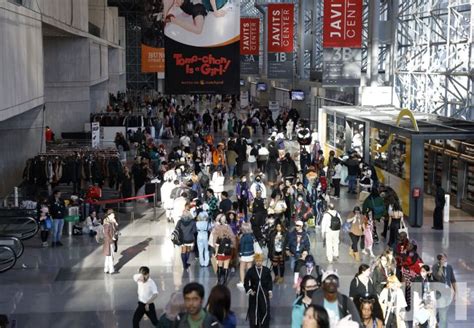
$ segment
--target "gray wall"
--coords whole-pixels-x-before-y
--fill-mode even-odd
[[[17,6],[7,2],[0,2],[0,121],[7,119],[22,113],[42,104],[44,100],[43,61],[43,56],[41,22],[41,17],[37,14],[30,11],[25,8]]]
[[[42,107],[38,107],[27,112],[4,121],[0,123],[0,150],[1,157],[0,162],[0,196],[4,197],[13,190],[13,187],[19,184],[22,180],[22,175],[26,160],[40,152],[44,144],[43,131],[43,114]]]

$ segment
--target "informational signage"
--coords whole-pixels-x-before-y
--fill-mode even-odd
[[[272,114],[272,118],[275,122],[276,121],[280,113],[280,106],[278,101],[269,101],[269,109]]]
[[[286,3],[284,4],[268,4],[268,23],[267,27],[268,35],[268,78],[292,79],[293,75],[293,59],[294,37],[294,5]]]
[[[240,1],[216,1],[214,6],[209,0],[198,3],[184,1],[180,7],[175,5],[165,9],[164,15],[168,20],[164,31],[165,37],[165,93],[170,94],[240,94]]]
[[[247,91],[241,91],[240,94],[240,106],[241,108],[245,108],[245,107],[249,106],[249,92]]]
[[[241,74],[250,75],[255,74],[259,74],[259,46],[260,22],[259,18],[241,18],[240,27],[240,39],[241,37],[240,46],[241,65],[240,70]]]
[[[329,48],[324,49],[323,58],[323,86],[330,87],[356,87],[360,86],[361,74],[361,49],[341,48]]]
[[[346,47],[350,48],[361,48],[362,44],[362,19],[363,13],[362,0],[324,0],[323,41],[323,48],[330,48]]]
[[[92,122],[91,125],[91,144],[92,148],[98,148],[100,144],[100,123],[98,122]]]
[[[141,73],[165,73],[165,58],[163,28],[164,25],[162,12],[163,2],[154,0],[143,0],[143,8],[144,10],[142,18],[141,33]]]

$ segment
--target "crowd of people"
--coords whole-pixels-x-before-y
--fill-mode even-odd
[[[128,183],[121,187],[122,196],[144,193],[147,183],[153,179],[161,180],[160,199],[168,222],[175,225],[171,240],[179,248],[183,270],[190,270],[194,257],[202,270],[211,265],[216,275],[215,284],[204,307],[204,287],[196,283],[187,284],[181,293],[173,294],[163,316],[158,319],[153,303],[159,293],[147,267],[142,267],[134,279],[138,285],[139,303],[133,319],[136,328],[145,313],[157,327],[236,327],[237,316],[231,311],[229,284],[234,271],[238,278],[237,287],[248,295],[248,324],[252,327],[271,327],[273,286],[289,281],[297,296],[292,304],[291,327],[405,327],[447,327],[447,307],[438,307],[436,293],[440,284],[454,294],[456,290],[456,278],[445,254],[439,254],[437,263],[430,265],[422,260],[415,239],[410,239],[399,197],[391,188],[380,183],[375,168],[355,151],[337,157],[334,151],[325,153],[307,122],[300,120],[296,110],[284,111],[274,120],[270,111],[251,108],[244,114],[236,112],[233,98],[228,107],[218,103],[213,111],[197,109],[199,100],[194,98],[189,106],[172,98],[160,101],[162,119],[157,131],[177,141],[169,148],[146,132],[134,140],[135,160],[130,169],[125,169]],[[104,241],[105,272],[113,273],[113,255],[117,237],[117,222],[112,211],[106,213],[102,225],[93,213],[86,223],[92,235],[99,229]],[[341,275],[333,268],[340,261],[341,240],[348,240],[350,258],[360,266],[347,291],[340,290]],[[351,213],[341,213],[335,204],[341,196],[341,185],[347,181],[347,194],[357,194],[357,204]],[[328,263],[326,267],[315,261],[316,255],[324,253]],[[317,248],[315,241],[321,235],[325,249]],[[54,220],[56,204],[53,200],[49,210]],[[117,146],[123,146],[123,136],[118,136]],[[55,236],[53,242],[60,246],[59,237]]]

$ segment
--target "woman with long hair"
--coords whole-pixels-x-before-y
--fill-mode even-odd
[[[372,273],[372,278],[375,288],[377,296],[379,295],[385,286],[387,282],[387,278],[391,275],[395,274],[395,268],[391,267],[388,256],[384,253],[384,254],[380,255],[376,262],[375,266]]]
[[[361,296],[368,295],[376,295],[376,290],[373,282],[371,278],[371,271],[369,265],[365,264],[361,264],[359,267],[358,272],[351,282],[349,296],[354,300]]]
[[[351,223],[351,227],[349,233],[351,239],[352,245],[349,251],[349,255],[354,258],[358,262],[360,262],[360,256],[358,248],[359,240],[360,242],[360,246],[361,250],[364,249],[364,218],[362,214],[361,215],[361,210],[359,206],[355,206],[353,210],[353,216],[347,219],[347,222]]]
[[[220,216],[220,224],[214,228],[213,244],[215,245],[217,264],[217,272],[218,284],[226,284],[227,282],[229,266],[232,256],[232,251],[236,246],[236,238],[231,228],[227,223],[225,216]]]
[[[403,313],[407,305],[406,299],[399,280],[394,274],[387,279],[387,285],[382,291],[379,297],[379,301],[382,308],[385,320],[384,324],[386,328],[401,328],[405,327],[405,322],[403,318]]]
[[[267,243],[268,251],[268,258],[272,261],[274,276],[275,274],[275,283],[283,283],[284,279],[285,267],[285,250],[287,239],[287,232],[284,226],[280,221],[276,221],[274,229],[271,231],[268,244]]]
[[[305,311],[303,321],[302,328],[330,328],[330,322],[328,314],[325,308],[319,305],[311,304]]]
[[[226,286],[222,285],[217,285],[212,288],[208,298],[207,306],[206,306],[208,313],[212,314],[221,323],[224,328],[235,328],[237,325],[237,318],[235,314],[230,310],[231,306],[231,292]]]
[[[357,303],[359,303],[357,306],[362,322],[364,328],[382,328],[384,324],[383,317],[380,311],[376,311],[376,307],[380,308],[377,299],[373,297],[361,297]]]
[[[240,282],[236,285],[242,288],[244,287],[243,283],[245,276],[246,272],[252,267],[255,252],[254,245],[255,239],[252,231],[252,227],[250,223],[243,223],[240,230],[241,234],[239,241],[239,246],[240,268],[239,272],[240,274]]]
[[[389,225],[389,235],[388,246],[392,248],[394,248],[398,242],[399,228],[400,230],[401,222],[404,218],[404,214],[400,205],[397,201],[392,206],[391,210],[388,212],[389,218],[388,227]]]
[[[373,213],[372,209],[368,208],[366,211],[366,214],[364,220],[364,248],[362,252],[364,255],[369,254],[373,259],[375,256],[372,250],[373,245],[374,241],[373,234],[374,221],[373,217]]]
[[[112,209],[108,209],[103,223],[104,235],[103,249],[103,253],[105,257],[104,268],[104,273],[109,273],[111,274],[115,272],[114,267],[114,261],[113,257],[114,249],[114,236],[116,232],[115,227],[115,223],[114,214]]]

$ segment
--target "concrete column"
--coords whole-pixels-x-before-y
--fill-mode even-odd
[[[409,208],[410,206],[409,221],[410,225],[414,227],[421,227],[423,224],[423,213],[424,191],[424,142],[423,138],[412,135],[411,141],[410,160],[410,183]],[[420,188],[420,196],[417,200],[413,196],[413,188]]]
[[[262,69],[261,76],[267,76],[267,70],[268,62],[267,58],[268,50],[268,37],[267,24],[268,16],[267,14],[268,10],[267,10],[263,7],[259,5],[256,5],[256,8],[262,13],[263,17],[262,23],[263,25],[263,42]]]
[[[107,39],[107,17],[108,13],[107,6],[107,0],[89,0],[89,22],[97,26],[100,30],[100,36],[105,39]]]
[[[368,34],[369,38],[368,49],[369,65],[368,69],[370,73],[370,86],[378,86],[378,68],[379,46],[379,36],[380,14],[380,1],[369,1],[369,29]]]

